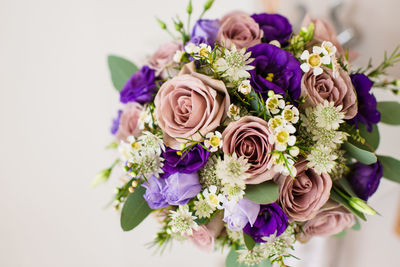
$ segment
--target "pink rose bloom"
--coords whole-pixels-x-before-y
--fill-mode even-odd
[[[166,78],[169,76],[173,76],[177,74],[175,69],[172,67],[173,63],[173,58],[176,52],[176,51],[184,49],[181,43],[176,41],[174,41],[165,44],[158,49],[149,59],[148,64],[152,69],[156,70],[156,76],[161,76],[162,78]]]
[[[247,14],[243,12],[237,11],[228,14],[224,16],[220,22],[220,27],[219,31],[217,35],[217,41],[221,43],[225,47],[229,49],[231,48],[233,43],[238,49],[244,48],[244,47],[248,48],[260,43],[263,36],[263,32],[260,28],[257,22]]]
[[[285,176],[281,175],[277,180],[280,189],[279,192],[279,196],[278,200],[286,214],[294,221],[305,221],[313,218],[329,199],[332,185],[331,177],[327,174],[323,174],[319,175],[312,169],[307,168],[307,161],[304,159],[300,159],[295,165],[297,172],[295,179],[289,176]]]
[[[222,120],[226,118],[230,103],[230,98],[226,88],[222,81],[215,80],[208,76],[194,72],[194,65],[192,63],[185,66],[179,75],[164,83],[159,90],[154,101],[156,107],[155,114],[160,127],[163,131],[164,137],[164,143],[168,146],[176,149],[180,149],[180,143],[187,142],[183,138],[197,140],[203,140],[199,132],[203,135],[215,130],[220,125]]]
[[[272,142],[273,136],[270,130],[267,122],[257,117],[251,116],[246,116],[235,122],[230,123],[224,131],[222,135],[223,141],[223,152],[230,155],[236,153],[238,157],[244,156],[251,165],[251,166],[248,172],[252,176],[245,181],[248,184],[258,184],[273,179],[276,173],[272,168],[271,152],[275,149]]]
[[[202,250],[206,252],[212,252],[214,248],[215,239],[218,237],[224,227],[224,224],[222,220],[222,214],[220,211],[207,225],[203,225],[197,228],[197,230],[193,230],[193,234],[190,238],[195,245]]]
[[[350,119],[356,116],[358,111],[357,96],[349,74],[340,67],[338,67],[338,73],[337,77],[334,77],[331,69],[324,67],[323,66],[324,72],[316,77],[311,70],[303,75],[301,86],[301,96],[306,98],[305,99],[304,107],[313,107],[324,102],[324,100],[328,100],[329,102],[333,102],[336,107],[342,104],[342,112],[345,112],[345,119]]]
[[[302,227],[303,231],[297,237],[299,241],[304,242],[308,241],[311,237],[316,236],[329,236],[337,234],[341,232],[347,228],[351,228],[355,224],[355,220],[354,215],[342,206],[331,209],[325,209],[321,211],[311,220],[306,222]]]
[[[143,106],[136,102],[130,102],[125,105],[125,106],[121,115],[120,122],[116,136],[119,141],[126,141],[126,140],[129,136],[133,136],[138,137],[136,136],[140,135],[141,131],[138,126],[139,126],[139,120],[142,110],[143,112]]]

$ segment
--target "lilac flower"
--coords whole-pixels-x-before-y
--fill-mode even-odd
[[[239,200],[239,202],[233,201],[234,200],[229,201],[225,201],[223,204],[224,212],[224,216],[223,221],[227,223],[228,228],[233,231],[237,231],[241,230],[248,224],[253,225],[258,215],[260,209],[260,205],[249,200],[245,198]]]
[[[204,166],[208,159],[210,153],[206,150],[199,144],[190,149],[186,154],[186,152],[181,156],[177,154],[178,150],[167,147],[165,151],[161,156],[165,159],[163,168],[164,172],[163,178],[177,172],[184,173],[191,173],[196,172]]]
[[[288,218],[282,210],[276,203],[265,205],[261,205],[260,212],[253,226],[249,222],[242,231],[244,232],[252,237],[256,242],[260,243],[264,243],[263,237],[267,237],[275,233],[277,237],[285,231],[289,224],[288,222]]]
[[[194,43],[194,44],[198,45],[201,43],[206,43],[213,47],[216,40],[216,38],[219,28],[219,21],[217,20],[203,19],[199,19],[195,24],[192,30],[191,38],[190,42]]]
[[[142,186],[147,189],[143,197],[146,201],[151,209],[158,209],[167,207],[169,205],[167,201],[165,196],[166,182],[164,179],[160,179],[152,175],[149,179],[148,177],[148,182],[143,182]]]
[[[296,100],[299,98],[301,91],[301,84],[302,72],[300,68],[300,63],[288,52],[273,45],[263,43],[254,46],[248,49],[251,53],[251,57],[256,59],[250,64],[256,67],[254,69],[249,71],[251,75],[250,83],[256,93],[261,93],[266,100],[267,97],[267,92],[271,90],[278,94],[289,97],[292,100]]]
[[[264,33],[263,39],[267,42],[269,42],[273,40],[277,40],[283,46],[287,44],[290,36],[292,33],[292,26],[289,22],[287,18],[278,14],[271,14],[263,13],[261,14],[253,14],[251,17],[257,22]]]
[[[119,127],[121,115],[122,115],[122,110],[118,110],[117,117],[115,117],[112,121],[111,130],[110,128],[111,134],[115,135],[117,132]]]
[[[365,75],[360,73],[350,75],[352,82],[357,93],[358,101],[358,112],[356,116],[351,120],[349,122],[357,127],[359,123],[364,123],[366,126],[368,131],[371,132],[372,130],[372,125],[376,124],[380,121],[381,117],[380,113],[377,109],[377,101],[374,95],[370,91],[374,83]]]
[[[182,173],[174,173],[165,179],[166,184],[165,195],[167,202],[171,205],[182,205],[186,204],[200,192],[202,187],[199,182],[199,178],[197,173],[186,174]]]
[[[155,71],[147,66],[145,64],[139,71],[132,75],[121,91],[120,94],[120,101],[123,103],[133,102],[137,102],[143,104],[152,101],[154,96],[156,92],[156,88]]]
[[[352,165],[351,170],[349,177],[349,181],[353,189],[357,196],[366,201],[367,201],[369,197],[373,195],[377,189],[380,183],[380,181],[383,175],[383,169],[381,164],[378,160],[375,164],[367,165],[358,162]]]

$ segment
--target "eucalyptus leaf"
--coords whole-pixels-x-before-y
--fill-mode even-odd
[[[377,160],[377,158],[374,153],[362,149],[348,142],[345,142],[342,147],[345,151],[346,150],[349,155],[357,160],[362,163],[368,165],[375,163]]]
[[[333,235],[333,237],[340,238],[342,238],[346,236],[347,232],[347,230],[345,229],[339,233],[335,235]]]
[[[130,61],[118,56],[113,55],[109,55],[108,58],[108,64],[111,74],[111,76],[112,82],[117,91],[121,91],[124,86],[129,79],[134,73],[138,71],[138,67]]]
[[[269,260],[265,260],[262,262],[258,264],[252,265],[246,265],[248,264],[238,262],[238,259],[239,255],[236,251],[235,247],[232,247],[226,259],[225,264],[226,267],[272,267],[271,262],[270,264]]]
[[[383,176],[388,179],[395,182],[400,183],[400,161],[396,159],[389,156],[378,156],[378,158],[382,165],[383,169]]]
[[[146,190],[143,186],[138,186],[132,194],[129,195],[123,207],[121,215],[121,226],[124,231],[129,231],[133,229],[141,223],[152,211],[152,210],[148,205],[146,201],[143,197]]]
[[[361,123],[357,126],[359,126],[360,135],[366,140],[367,146],[371,146],[372,147],[374,151],[378,148],[380,141],[380,135],[378,126],[375,124],[372,125],[372,130],[370,133],[367,129],[366,125]]]
[[[256,203],[261,204],[268,204],[274,202],[278,199],[279,191],[279,186],[271,181],[269,181],[256,185],[247,185],[245,192],[245,197],[250,200]]]
[[[358,219],[356,219],[356,223],[353,225],[351,229],[356,230],[354,231],[359,231],[361,229],[361,225]]]
[[[384,101],[382,102],[378,102],[378,104],[377,108],[381,113],[381,122],[391,125],[400,125],[400,103],[399,103],[395,101]]]
[[[256,243],[253,238],[249,235],[245,233],[243,233],[244,241],[246,246],[248,250],[252,250],[256,244]]]

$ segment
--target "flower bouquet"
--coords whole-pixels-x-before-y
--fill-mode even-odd
[[[211,7],[214,1],[208,0],[194,26],[190,26],[193,8],[190,0],[187,9],[188,21],[186,25],[178,18],[173,19],[174,33],[163,21],[158,20],[161,28],[171,35],[173,40],[161,46],[141,68],[123,58],[112,56],[108,58],[112,81],[119,94],[122,107],[113,121],[111,131],[116,140],[108,147],[118,149],[119,156],[112,166],[100,172],[93,185],[108,180],[113,168],[122,167],[122,185],[115,190],[114,207],[121,210],[121,227],[126,231],[134,229],[151,213],[160,221],[160,230],[152,244],[161,248],[173,240],[189,240],[204,251],[212,251],[218,247],[230,249],[226,262],[227,266],[267,266],[275,262],[285,267],[285,259],[292,256],[294,241],[305,242],[314,236],[329,236],[360,228],[359,221],[377,213],[366,201],[378,189],[381,176],[400,183],[400,161],[388,156],[376,155],[379,139],[378,122],[400,125],[400,104],[396,102],[377,102],[371,88],[381,88],[398,92],[399,80],[390,80],[386,75],[386,70],[400,60],[399,47],[374,68],[370,63],[366,68],[354,69],[348,57],[349,53],[340,44],[332,27],[322,20],[306,17],[299,33],[294,33],[288,19],[278,14],[247,14],[243,12],[232,12],[219,19],[205,19],[204,15]]]

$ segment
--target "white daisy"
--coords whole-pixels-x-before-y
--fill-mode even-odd
[[[325,55],[321,57],[323,50],[321,47],[315,46],[313,48],[313,52],[311,55],[308,50],[305,50],[300,57],[300,59],[307,61],[300,66],[303,71],[303,72],[307,72],[311,69],[313,69],[313,73],[316,77],[317,76],[323,73],[323,69],[321,67],[322,64],[326,65],[330,64],[331,60],[331,57]]]
[[[216,131],[215,132],[211,132],[206,135],[206,140],[204,141],[204,145],[208,148],[209,148],[211,152],[217,152],[220,147],[221,149],[223,144],[222,139],[222,135],[220,132]]]
[[[288,122],[291,123],[296,124],[299,120],[299,110],[295,107],[292,105],[287,105],[283,110],[282,115],[283,119]]]
[[[286,150],[288,145],[293,146],[294,145],[296,141],[296,137],[294,135],[290,135],[295,133],[296,129],[290,124],[288,124],[284,126],[277,127],[274,132],[275,140],[275,149],[279,151],[284,151]]]
[[[336,52],[337,52],[337,48],[332,43],[328,41],[324,41],[321,46],[322,50],[322,54],[324,54],[326,56],[335,56]]]

